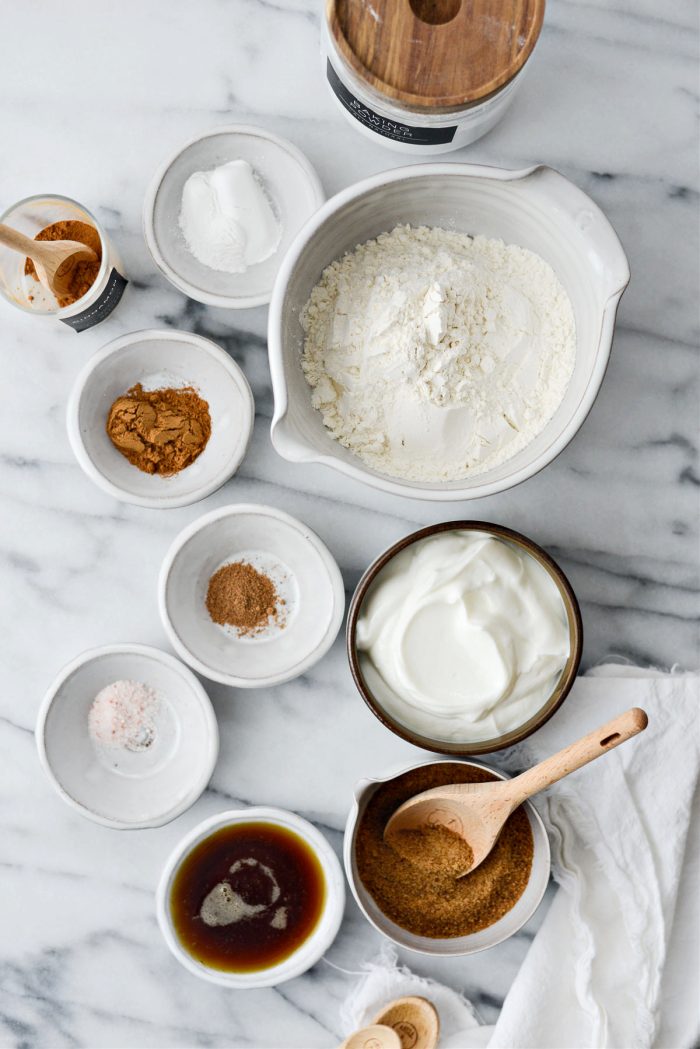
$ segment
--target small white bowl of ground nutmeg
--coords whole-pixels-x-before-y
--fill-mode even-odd
[[[324,656],[337,636],[344,615],[345,597],[343,581],[336,562],[320,538],[302,522],[273,507],[239,503],[204,515],[181,532],[166,555],[159,578],[159,606],[164,627],[176,651],[194,670],[217,682],[243,688],[257,688],[280,683],[301,675]]]
[[[382,778],[361,781],[356,788],[355,801],[347,821],[344,843],[344,861],[349,884],[360,909],[373,926],[398,945],[414,952],[443,956],[458,956],[476,953],[500,943],[520,930],[535,912],[545,892],[550,876],[550,849],[543,821],[529,801],[511,813],[493,850],[480,866],[462,878],[455,877],[448,851],[442,871],[432,855],[429,868],[396,852],[382,837],[387,822],[398,806],[422,791],[452,783],[465,783],[507,778],[503,773],[474,761],[440,760],[423,762]]]
[[[127,334],[108,344],[89,360],[75,382],[67,410],[68,437],[80,467],[100,488],[121,501],[153,508],[168,508],[188,505],[209,496],[233,475],[243,459],[251,435],[254,418],[253,396],[243,372],[225,351],[206,338],[187,332],[168,330],[148,330]]]

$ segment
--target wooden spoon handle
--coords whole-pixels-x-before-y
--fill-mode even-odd
[[[512,780],[508,785],[514,808],[523,801],[611,750],[647,728],[648,720],[646,713],[641,708],[632,708],[623,714],[590,733]]]
[[[4,224],[0,224],[0,243],[4,244],[12,250],[18,251],[25,255],[32,255],[37,249],[37,242],[14,229]]]

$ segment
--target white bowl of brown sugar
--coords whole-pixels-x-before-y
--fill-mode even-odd
[[[162,565],[159,582],[159,607],[164,627],[175,650],[192,668],[213,681],[242,688],[256,688],[280,683],[301,675],[324,656],[337,636],[344,615],[345,593],[342,578],[336,562],[321,539],[303,523],[276,508],[252,504],[238,504],[220,509],[200,517],[177,536]]]
[[[550,849],[544,825],[535,808],[528,801],[511,813],[493,850],[482,864],[465,876],[457,879],[446,855],[444,871],[433,864],[428,871],[393,850],[383,837],[384,828],[391,815],[403,802],[425,790],[448,784],[508,778],[502,773],[476,761],[427,760],[381,778],[362,780],[355,790],[355,802],[347,820],[344,842],[344,862],[349,883],[358,906],[371,924],[400,947],[419,953],[449,957],[473,954],[492,947],[518,932],[531,918],[543,898],[550,877]]]
[[[206,338],[192,333],[167,329],[132,332],[113,341],[92,356],[76,380],[67,409],[68,438],[80,466],[94,483],[118,500],[150,508],[170,508],[188,505],[211,495],[235,473],[246,452],[255,418],[252,393],[242,370],[224,350]]]

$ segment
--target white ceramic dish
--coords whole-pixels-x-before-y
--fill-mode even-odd
[[[179,534],[165,558],[159,578],[159,606],[163,624],[175,649],[188,664],[204,676],[227,685],[248,688],[268,686],[297,677],[323,657],[335,640],[344,615],[345,599],[343,581],[335,560],[316,534],[298,520],[272,507],[250,504],[240,504],[216,510],[198,519]],[[283,630],[273,626],[257,637],[239,637],[232,628],[219,626],[211,620],[205,602],[210,577],[225,563],[245,559],[272,576],[286,602],[286,622]]]
[[[147,245],[157,266],[172,284],[191,298],[206,304],[228,308],[248,308],[268,303],[281,260],[298,231],[323,202],[325,197],[319,178],[306,157],[290,142],[263,129],[250,125],[235,125],[215,129],[188,142],[163,164],[156,174],[146,195],[143,216],[144,233]],[[276,252],[269,258],[240,274],[223,273],[204,266],[189,251],[179,226],[179,217],[183,187],[190,175],[197,171],[207,171],[237,158],[248,161],[262,182],[282,227],[282,237]]]
[[[111,342],[91,357],[75,381],[67,409],[68,436],[75,455],[86,475],[106,492],[121,501],[152,508],[172,508],[191,504],[213,493],[235,473],[246,452],[254,422],[254,401],[249,385],[242,371],[226,352],[209,340],[191,333],[172,330],[144,330],[125,335]],[[136,383],[140,383],[147,389],[171,386],[193,386],[208,403],[212,422],[211,436],[202,454],[180,473],[167,477],[144,473],[126,459],[113,445],[106,432],[106,421],[111,403]]]
[[[551,861],[548,837],[541,818],[530,802],[523,803],[533,833],[534,851],[530,878],[523,894],[512,908],[496,923],[475,933],[461,937],[437,939],[412,934],[385,916],[360,880],[355,860],[354,845],[357,826],[369,800],[379,786],[402,774],[427,765],[463,763],[488,770],[503,781],[510,777],[478,761],[463,762],[453,758],[441,760],[428,760],[398,769],[380,778],[362,780],[356,786],[354,803],[347,820],[344,839],[344,863],[347,877],[355,900],[368,921],[380,932],[399,946],[416,953],[446,957],[470,955],[497,945],[516,933],[529,921],[542,900],[549,881]]]
[[[617,304],[629,280],[629,266],[617,236],[600,209],[578,188],[554,170],[542,166],[516,171],[472,165],[442,163],[412,166],[378,174],[339,193],[325,204],[301,231],[282,263],[271,301],[268,338],[275,407],[271,433],[274,446],[282,457],[293,462],[319,462],[379,489],[396,494],[439,501],[462,500],[495,494],[527,479],[551,462],[572,439],[592,407],[608,363]],[[311,393],[299,363],[304,341],[299,316],[324,267],[356,246],[399,224],[427,225],[503,239],[539,254],[552,266],[572,299],[577,329],[577,354],[574,372],[562,404],[540,435],[506,463],[469,479],[429,484],[393,478],[371,469],[330,436],[319,413],[311,405]]]
[[[168,823],[192,805],[206,788],[217,760],[219,744],[218,725],[209,699],[195,675],[172,656],[152,647],[135,644],[116,644],[86,651],[62,669],[45,696],[37,720],[36,736],[40,762],[55,790],[64,801],[87,818],[114,829],[136,829],[159,826]],[[149,751],[136,754],[94,745],[88,731],[88,713],[95,697],[104,687],[118,680],[140,681],[155,689],[161,699],[161,714],[154,743]]]
[[[345,889],[341,866],[335,854],[324,837],[311,823],[291,812],[277,808],[254,807],[247,809],[227,811],[211,818],[198,825],[179,843],[168,859],[159,883],[156,896],[158,921],[168,947],[180,963],[192,973],[215,984],[231,988],[257,988],[274,986],[300,975],[314,965],[330,946],[338,933],[344,911]],[[198,843],[221,828],[235,823],[263,822],[286,828],[301,836],[315,853],[323,869],[326,883],[326,898],[322,914],[316,927],[306,941],[285,961],[269,968],[247,973],[226,972],[208,967],[194,958],[182,945],[175,931],[169,907],[170,894],[174,878],[183,860]]]

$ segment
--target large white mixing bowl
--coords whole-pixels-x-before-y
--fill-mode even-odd
[[[520,483],[550,463],[575,435],[591,408],[602,381],[609,356],[618,301],[629,281],[629,266],[618,237],[597,204],[558,172],[542,166],[516,171],[473,165],[443,163],[403,167],[371,177],[335,195],[309,220],[294,240],[279,270],[270,307],[268,342],[275,406],[271,432],[273,444],[280,455],[291,462],[320,462],[386,492],[438,501],[455,501],[491,495]],[[551,265],[572,299],[577,329],[577,352],[574,372],[562,404],[539,436],[505,463],[469,479],[431,483],[395,479],[371,468],[330,436],[319,412],[311,406],[311,392],[299,364],[304,341],[299,315],[325,267],[350,249],[400,224],[427,225],[503,239],[539,254]]]

